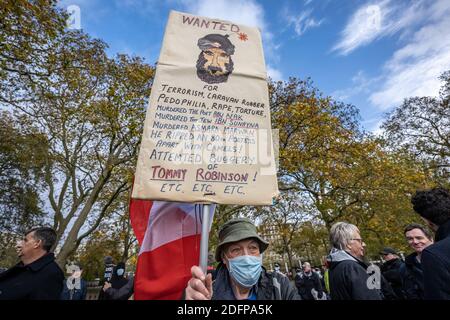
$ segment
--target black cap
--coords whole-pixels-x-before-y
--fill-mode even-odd
[[[107,264],[113,264],[113,258],[110,256],[106,256],[104,259],[104,263]]]
[[[381,252],[380,250],[380,254],[383,255],[391,254],[398,255],[398,254],[393,248],[389,247],[385,247]]]
[[[214,34],[209,34],[198,40],[198,46],[201,50],[205,50],[213,47],[222,49],[224,51],[229,55],[235,54],[234,53],[235,47],[231,42],[228,35]]]

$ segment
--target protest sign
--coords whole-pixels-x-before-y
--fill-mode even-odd
[[[234,23],[171,11],[166,29],[148,108],[132,194],[132,198],[186,202],[255,205],[271,204],[278,192],[265,65],[259,29]]]

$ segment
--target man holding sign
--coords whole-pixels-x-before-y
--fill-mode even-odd
[[[216,260],[220,263],[216,271],[214,282],[211,273],[206,276],[198,266],[193,266],[191,270],[192,274],[185,291],[185,299],[192,300],[300,300],[297,291],[291,283],[288,278],[276,272],[268,273],[262,265],[262,254],[267,248],[269,244],[257,234],[255,225],[249,219],[239,218],[228,221],[219,231],[219,243],[216,250]]]

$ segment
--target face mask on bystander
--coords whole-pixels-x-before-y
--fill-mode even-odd
[[[256,284],[260,276],[262,268],[262,256],[258,256],[242,255],[228,260],[229,264],[229,271],[234,280],[235,280],[241,285],[246,288],[250,288]]]

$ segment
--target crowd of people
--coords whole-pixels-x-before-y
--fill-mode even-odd
[[[386,262],[380,268],[376,265],[366,263],[364,259],[366,245],[357,226],[346,222],[337,222],[330,229],[330,253],[327,258],[326,269],[323,277],[311,270],[309,262],[304,264],[295,277],[295,284],[279,272],[267,272],[262,265],[262,255],[269,244],[257,234],[256,227],[252,221],[242,218],[230,220],[219,231],[219,244],[216,250],[216,259],[219,264],[219,271],[213,280],[213,272],[205,275],[197,265],[191,268],[192,276],[187,285],[183,298],[192,300],[225,299],[269,300],[273,299],[300,300],[323,299],[340,300],[398,300],[405,299],[450,300],[450,192],[442,187],[429,190],[417,191],[411,200],[414,209],[435,233],[434,238],[424,225],[416,224],[409,224],[404,231],[405,238],[414,252],[406,257],[405,262],[400,261],[397,252],[391,248],[384,248],[381,252]]]
[[[205,275],[199,266],[192,266],[191,271],[192,276],[180,298],[188,300],[396,300],[450,300],[450,192],[442,187],[417,192],[411,200],[414,209],[434,233],[422,224],[408,224],[404,230],[404,237],[413,252],[403,260],[395,249],[387,247],[380,250],[384,263],[380,266],[368,263],[364,259],[366,246],[356,225],[345,222],[337,222],[330,229],[330,252],[323,267],[323,272],[311,266],[309,262],[304,262],[292,281],[278,270],[269,271],[262,265],[262,255],[270,244],[258,234],[255,224],[250,219],[240,218],[229,220],[219,229],[219,240],[214,257],[219,266]],[[0,299],[27,299],[80,300],[86,299],[86,284],[82,277],[82,266],[77,264],[69,279],[64,279],[64,274],[55,261],[54,253],[50,252],[56,241],[56,233],[52,228],[40,227],[26,233],[18,248],[20,263],[0,273]],[[99,299],[112,300],[126,300],[132,296],[134,279],[125,277],[125,263],[118,263],[104,282]]]

